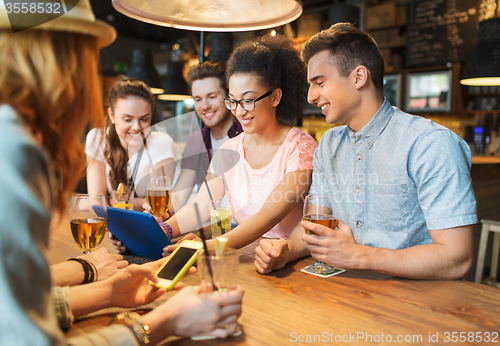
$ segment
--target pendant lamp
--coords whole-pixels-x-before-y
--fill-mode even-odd
[[[286,24],[298,18],[302,12],[302,6],[300,0],[171,0],[167,1],[151,0],[113,0],[112,4],[117,11],[129,17],[152,24],[190,30],[203,31],[227,31],[234,32],[266,29]]]
[[[200,31],[200,44],[199,61],[204,62],[204,31],[217,32],[235,32],[267,29],[286,24],[298,18],[302,13],[302,5],[300,0],[171,0],[167,1],[155,0],[112,0],[113,7],[119,12],[129,17],[152,24],[182,29]],[[166,89],[160,99],[171,99]],[[185,86],[177,86],[178,91]],[[164,81],[164,87],[166,87],[167,81]],[[177,96],[181,92],[177,91]]]
[[[183,70],[184,64],[181,62],[170,62],[167,66],[167,75],[162,85],[165,92],[157,97],[161,100],[172,101],[180,101],[185,100],[191,98],[188,84],[185,79],[183,75]]]
[[[465,63],[460,83],[464,85],[479,86],[485,86],[500,85],[500,18],[495,17],[483,21],[479,23],[478,38],[478,44],[472,52],[470,58]]]

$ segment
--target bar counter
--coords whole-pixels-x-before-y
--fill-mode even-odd
[[[500,156],[472,156],[471,160],[472,164],[472,165],[476,165],[495,164],[500,164]]]
[[[245,290],[241,320],[244,330],[241,336],[220,340],[195,341],[176,337],[167,338],[163,345],[249,345],[253,346],[295,344],[340,344],[345,345],[376,344],[389,342],[409,345],[436,344],[500,344],[500,289],[467,281],[430,281],[401,279],[365,271],[349,270],[339,275],[324,279],[300,272],[301,268],[314,262],[311,256],[291,263],[284,268],[269,275],[260,275],[254,270],[253,259],[257,241],[240,250],[240,260],[238,280]],[[49,253],[49,262],[54,263],[81,254],[72,238],[67,220],[53,225]],[[120,309],[115,308],[102,310],[77,319],[74,324],[66,333],[68,337],[80,335],[106,326]],[[160,303],[175,293],[170,291],[154,303],[137,309],[140,314]],[[195,275],[183,279],[184,284],[195,285],[199,281]],[[106,238],[102,244],[113,251],[110,241]]]

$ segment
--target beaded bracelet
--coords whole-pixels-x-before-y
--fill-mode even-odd
[[[98,281],[98,271],[96,267],[93,262],[87,261],[91,266],[93,270],[93,274],[92,281],[90,282],[94,282]]]
[[[173,235],[171,226],[168,223],[164,222],[160,222],[159,225],[165,229],[170,240],[171,238],[172,240]]]
[[[97,281],[97,275],[98,277],[97,270],[92,262],[90,262],[81,258],[71,258],[67,260],[70,261],[75,261],[80,263],[81,264],[84,271],[84,279],[82,283],[82,284],[86,284],[92,282]]]
[[[134,312],[128,311],[123,311],[114,317],[111,323],[116,323],[124,325],[128,327],[134,334],[137,340],[141,346],[149,345],[150,341],[150,335],[151,331],[148,325],[143,323],[140,315]]]

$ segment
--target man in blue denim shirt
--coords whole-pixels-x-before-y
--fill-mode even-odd
[[[456,279],[465,277],[470,270],[474,257],[474,226],[477,222],[476,205],[470,177],[471,156],[467,144],[450,130],[423,118],[411,115],[391,106],[383,97],[383,60],[373,38],[348,24],[340,23],[317,34],[307,42],[301,54],[308,65],[309,92],[307,101],[318,104],[328,123],[344,123],[348,125],[333,128],[324,134],[315,153],[313,179],[310,194],[331,194],[336,214],[341,221],[336,231],[320,225],[304,221],[296,227],[288,240],[262,240],[256,251],[255,268],[262,274],[281,268],[288,262],[311,253],[314,258],[336,267],[348,269],[366,269],[400,277],[420,279]],[[312,230],[318,235],[304,234],[304,228]]]

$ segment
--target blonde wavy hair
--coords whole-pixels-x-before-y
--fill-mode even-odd
[[[50,155],[58,179],[57,190],[57,209],[64,211],[70,194],[83,176],[85,167],[85,157],[82,145],[82,132],[88,123],[93,127],[103,127],[103,111],[101,85],[98,74],[98,60],[99,54],[96,39],[89,36],[78,34],[37,30],[26,30],[15,34],[0,30],[0,104],[10,104],[24,119],[35,136]]]

